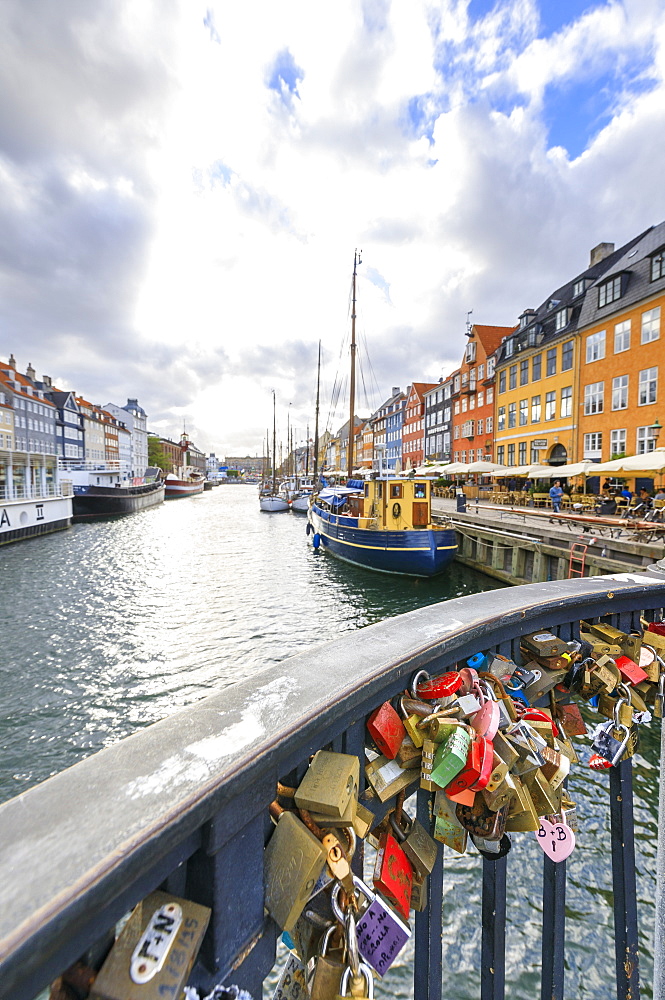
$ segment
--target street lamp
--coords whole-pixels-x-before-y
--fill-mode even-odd
[[[662,426],[657,418],[652,426],[651,424],[650,430],[652,431],[652,438],[654,442],[654,449],[657,448],[659,436],[662,429]]]

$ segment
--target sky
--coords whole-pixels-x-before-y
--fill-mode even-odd
[[[346,375],[354,252],[362,249],[357,286],[357,331],[363,359],[356,412],[366,415],[390,395],[392,387],[437,380],[459,365],[467,321],[508,326],[589,264],[589,251],[600,242],[622,243],[665,218],[665,0],[339,0],[325,4],[311,0],[94,0],[3,0],[0,4],[0,358],[14,354],[21,372],[29,365],[97,404],[137,397],[154,432],[177,439],[184,427],[201,450],[223,456],[261,454],[276,395],[278,434],[285,441],[287,420],[297,442],[313,434],[318,342],[322,344],[321,427],[347,419],[342,390],[334,413],[330,402]]]

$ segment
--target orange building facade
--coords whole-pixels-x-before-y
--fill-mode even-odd
[[[494,354],[504,337],[513,332],[513,328],[475,324],[468,331],[468,340],[460,369],[454,373],[452,393],[452,461],[470,464],[476,461],[491,461],[493,456],[495,395],[494,376]]]

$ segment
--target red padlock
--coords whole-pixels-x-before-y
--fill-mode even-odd
[[[389,702],[385,702],[369,716],[367,724],[368,732],[381,752],[390,759],[395,758],[406,735],[406,731],[401,718]]]
[[[471,742],[467,759],[465,766],[445,788],[446,795],[454,795],[466,789],[479,790],[486,786],[493,770],[493,744],[481,736],[477,736]]]
[[[437,700],[441,698],[447,697],[457,692],[462,687],[462,679],[458,671],[451,671],[431,680],[429,679],[417,684],[417,697],[429,700]]]
[[[386,831],[380,837],[374,870],[373,881],[374,887],[391,901],[403,917],[408,920],[413,884],[413,868],[404,851],[394,836]]]
[[[661,623],[657,623],[653,622],[648,625],[647,631],[663,636],[665,636],[665,622]]]
[[[615,658],[615,662],[620,671],[623,681],[627,683],[638,684],[648,679],[648,675],[640,666],[627,656],[620,656]]]

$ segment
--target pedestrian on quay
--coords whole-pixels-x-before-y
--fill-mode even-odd
[[[558,513],[563,495],[563,491],[559,480],[556,480],[550,489],[549,493],[551,500],[553,512]]]

